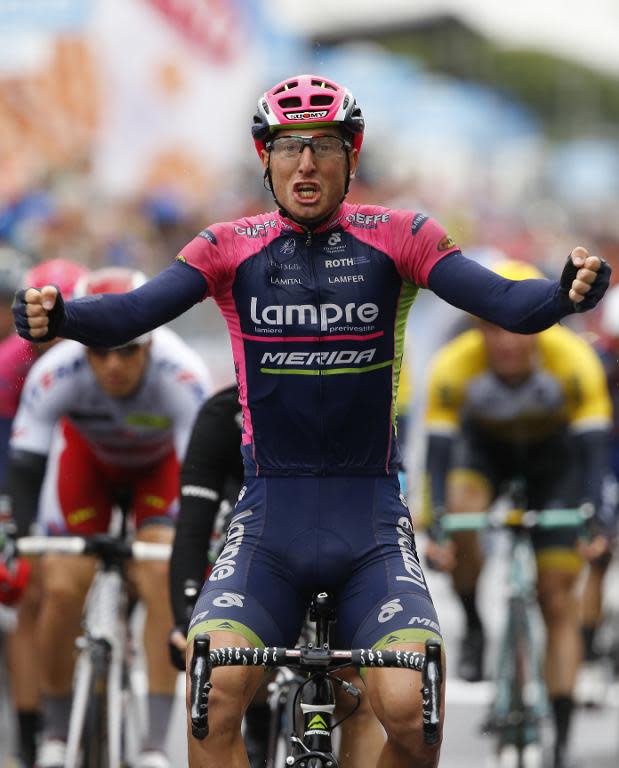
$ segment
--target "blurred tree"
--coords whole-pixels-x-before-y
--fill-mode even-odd
[[[549,134],[554,138],[564,139],[585,133],[616,136],[616,126],[619,120],[619,90],[617,79],[588,68],[576,62],[539,51],[501,47],[449,15],[406,25],[401,23],[396,27],[376,27],[372,29],[349,29],[346,36],[322,37],[315,44],[326,45],[361,39],[378,41],[392,52],[412,57],[421,62],[431,71],[490,86],[530,107],[540,116]]]

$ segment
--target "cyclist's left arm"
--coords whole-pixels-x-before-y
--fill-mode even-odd
[[[419,214],[397,211],[393,213],[392,247],[397,267],[402,277],[417,285],[428,288],[452,305],[513,332],[534,333],[541,331],[577,310],[574,302],[578,300],[578,311],[589,309],[595,306],[608,287],[611,268],[596,257],[591,258],[583,248],[573,249],[574,258],[587,260],[588,267],[579,272],[570,255],[559,281],[543,280],[510,281],[464,256],[453,241],[436,221]],[[577,274],[586,275],[590,285],[576,279]],[[578,296],[573,289],[576,285],[581,292]]]

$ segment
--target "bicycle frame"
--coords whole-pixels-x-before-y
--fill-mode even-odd
[[[304,768],[337,768],[338,763],[333,751],[331,739],[333,713],[335,708],[334,681],[357,698],[360,692],[351,684],[333,677],[332,673],[344,667],[396,667],[421,671],[423,682],[424,735],[428,744],[438,743],[440,732],[440,693],[442,678],[441,644],[435,640],[426,640],[426,654],[403,651],[378,651],[363,649],[348,651],[331,650],[329,646],[329,627],[333,620],[330,598],[326,593],[320,593],[315,600],[316,644],[310,643],[295,649],[277,648],[226,648],[210,649],[210,638],[207,634],[194,637],[194,649],[191,667],[191,713],[192,733],[195,738],[204,739],[208,734],[208,697],[211,686],[210,679],[213,668],[220,666],[263,666],[267,668],[289,667],[300,672],[305,679],[301,689],[300,705],[303,715],[304,731],[302,739],[293,732],[290,737],[291,750],[286,760],[286,766]]]
[[[135,758],[144,725],[137,704],[137,692],[133,689],[128,657],[129,639],[129,603],[123,565],[126,560],[164,560],[170,558],[171,545],[140,542],[127,543],[121,538],[99,535],[87,539],[79,537],[24,537],[17,541],[19,553],[28,555],[55,552],[60,554],[93,555],[99,559],[99,564],[87,595],[82,616],[83,634],[76,642],[79,652],[74,674],[74,687],[68,734],[65,768],[120,768],[126,758]],[[130,745],[131,738],[136,744]]]
[[[548,529],[566,527],[583,527],[589,516],[585,509],[528,510],[517,506],[511,510],[487,513],[453,513],[441,518],[445,532],[492,530],[509,530],[511,538],[507,580],[508,598],[507,613],[500,639],[495,678],[495,692],[487,725],[489,730],[497,735],[497,749],[499,753],[506,746],[515,750],[513,766],[521,766],[526,762],[525,755],[531,754],[531,764],[541,765],[541,730],[550,713],[550,708],[543,670],[545,653],[543,643],[543,622],[537,596],[537,570],[536,559],[529,533],[534,528]],[[531,747],[538,747],[539,756],[533,757]]]

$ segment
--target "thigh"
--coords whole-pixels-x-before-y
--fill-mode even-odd
[[[355,517],[349,517],[348,532],[358,556],[351,570],[351,575],[338,593],[338,620],[336,626],[336,638],[343,647],[365,647],[382,648],[421,643],[430,638],[440,638],[439,622],[417,553],[410,513],[400,492],[397,478],[376,478],[373,493],[368,499],[365,510],[354,509]]]
[[[109,523],[112,505],[107,483],[102,470],[89,445],[74,427],[65,419],[55,437],[49,459],[40,504],[41,513],[40,522],[48,534],[65,534],[86,535],[106,531]]]
[[[189,639],[201,632],[233,632],[244,637],[251,646],[278,645],[295,646],[304,618],[307,596],[303,588],[307,576],[304,564],[303,550],[306,540],[303,534],[305,511],[311,507],[309,497],[302,492],[303,481],[287,481],[281,478],[250,478],[244,485],[228,528],[224,546],[217,559],[197,601],[190,625]]]

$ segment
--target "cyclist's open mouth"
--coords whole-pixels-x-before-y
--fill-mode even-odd
[[[311,182],[296,182],[293,187],[293,194],[295,201],[304,204],[315,204],[320,200],[321,194],[320,186],[318,184]]]

